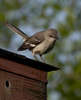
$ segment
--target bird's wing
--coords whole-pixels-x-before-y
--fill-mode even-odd
[[[18,49],[18,51],[22,51],[27,49],[31,50],[37,46],[37,45],[43,41],[44,41],[44,31],[41,32],[43,33],[39,32],[30,37],[28,40],[24,41],[24,42]]]
[[[20,35],[26,40],[30,37],[28,36],[18,28],[15,26],[11,24],[6,23],[6,26],[11,30],[14,32],[18,33]]]

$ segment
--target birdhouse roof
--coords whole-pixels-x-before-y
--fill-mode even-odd
[[[30,67],[36,68],[37,69],[42,70],[46,72],[54,71],[59,70],[59,68],[48,64],[37,61],[30,59],[22,55],[12,52],[8,50],[0,49],[0,58],[4,58],[9,60],[12,61],[22,64],[26,65]]]

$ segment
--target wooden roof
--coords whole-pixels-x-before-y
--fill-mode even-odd
[[[30,59],[22,55],[18,54],[15,53],[7,50],[1,49],[0,50],[0,58],[5,58],[12,61],[26,65],[27,65],[34,68],[46,71],[46,72],[59,70],[59,68],[51,65],[47,64],[37,61]]]

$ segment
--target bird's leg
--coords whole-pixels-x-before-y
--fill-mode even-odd
[[[42,55],[39,55],[42,62],[45,63],[46,62]]]
[[[34,58],[37,62],[38,60],[38,59],[36,55],[33,55]]]
[[[34,52],[32,50],[32,56],[36,59],[34,60],[38,60],[38,59]]]

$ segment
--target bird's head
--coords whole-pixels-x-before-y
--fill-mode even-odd
[[[58,33],[56,29],[49,29],[46,31],[46,35],[45,33],[46,37],[48,37],[53,38],[57,40],[58,38]]]

